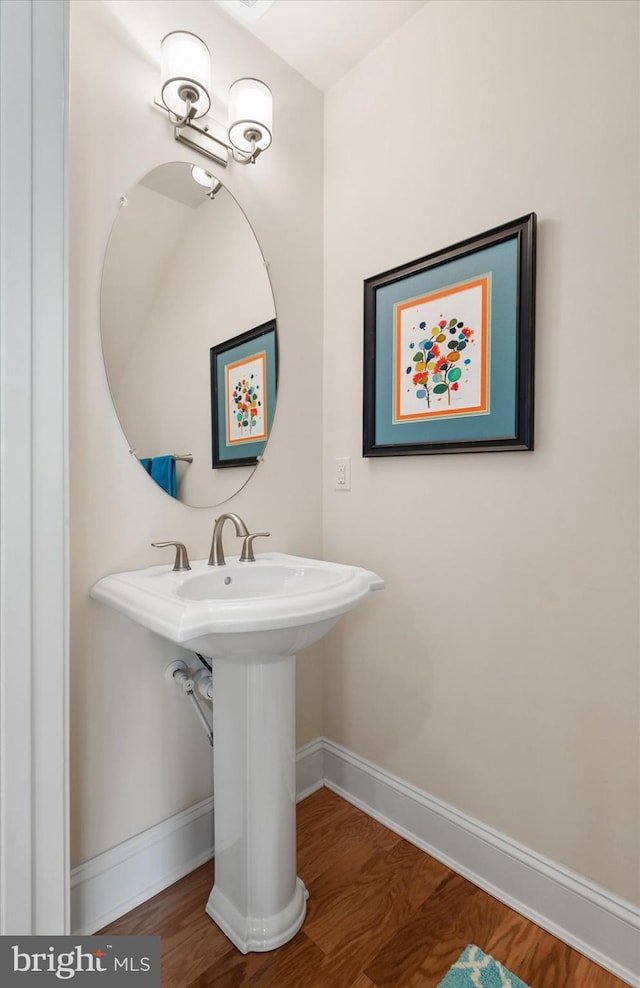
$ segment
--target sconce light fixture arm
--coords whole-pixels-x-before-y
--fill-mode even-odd
[[[242,164],[254,164],[263,149],[257,146],[256,141],[260,135],[251,136],[251,132],[246,132],[251,144],[251,150],[247,152],[240,151],[232,145],[211,133],[210,127],[206,122],[207,118],[201,118],[202,125],[194,120],[196,109],[187,101],[185,116],[180,117],[176,115],[164,105],[162,101],[156,98],[153,104],[165,112],[174,128],[174,136],[177,141],[183,143],[221,165],[227,167],[229,154],[235,162]],[[197,134],[198,138],[193,137],[190,132]],[[204,147],[198,139],[205,141]]]
[[[185,97],[185,114],[182,116],[175,115],[172,111],[167,109],[168,116],[176,126],[181,128],[190,124],[194,118],[196,113],[196,108],[193,104],[190,95]]]

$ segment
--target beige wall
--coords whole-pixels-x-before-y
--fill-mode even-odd
[[[275,431],[260,469],[247,489],[230,503],[254,530],[271,530],[270,548],[313,555],[320,552],[321,476],[322,200],[322,96],[315,89],[209,3],[190,0],[163,3],[75,0],[71,3],[71,341],[70,402],[72,577],[72,861],[83,861],[207,796],[211,791],[210,748],[185,699],[162,682],[163,667],[182,652],[88,599],[89,586],[105,573],[159,562],[149,542],[176,538],[186,542],[193,559],[207,555],[216,510],[187,508],[164,495],[131,457],[110,400],[101,355],[99,317],[100,283],[103,257],[120,196],[161,161],[193,160],[187,149],[174,142],[171,127],[151,105],[159,78],[158,48],[164,34],[178,27],[198,32],[214,52],[215,91],[222,97],[233,78],[254,73],[270,84],[278,108],[273,147],[254,167],[210,168],[221,177],[250,217],[268,263],[277,304],[281,351],[281,381]],[[321,734],[321,666],[312,650],[299,660],[298,743]],[[297,383],[302,372],[305,384],[304,401]]]
[[[325,643],[325,734],[410,782],[629,900],[639,902],[638,507],[638,4],[620,2],[432,1],[326,95],[325,136],[324,554],[375,569],[388,581],[386,593],[343,620]],[[362,280],[534,210],[538,219],[536,452],[361,459]],[[352,456],[352,492],[333,492],[333,457]],[[425,532],[424,514],[435,510],[442,522]]]

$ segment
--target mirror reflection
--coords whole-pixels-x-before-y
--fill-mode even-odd
[[[227,189],[197,166],[178,162],[163,164],[146,175],[123,199],[107,248],[101,292],[101,323],[103,355],[114,406],[133,454],[157,484],[184,503],[195,506],[212,506],[233,495],[248,481],[265,446],[275,406],[277,348],[274,300],[262,252],[246,216]]]

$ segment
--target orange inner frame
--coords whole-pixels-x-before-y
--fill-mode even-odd
[[[458,414],[480,413],[487,410],[488,376],[488,277],[484,276],[457,286],[449,287],[423,297],[407,301],[396,306],[395,344],[395,422],[402,421],[446,416],[452,417]],[[475,287],[481,287],[481,337],[480,350],[481,372],[481,395],[479,404],[453,410],[449,408],[437,411],[418,412],[409,414],[400,414],[401,372],[401,317],[403,310],[451,296]]]

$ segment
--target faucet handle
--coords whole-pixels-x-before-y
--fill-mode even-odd
[[[174,566],[173,567],[173,571],[179,571],[179,572],[191,570],[189,562],[187,550],[184,544],[174,541],[164,541],[150,544],[154,547],[158,547],[162,548],[170,546],[175,546],[176,550]]]
[[[255,562],[255,558],[253,550],[253,541],[259,537],[269,537],[270,533],[266,532],[258,533],[249,534],[243,537],[242,551],[239,560],[241,562]]]

